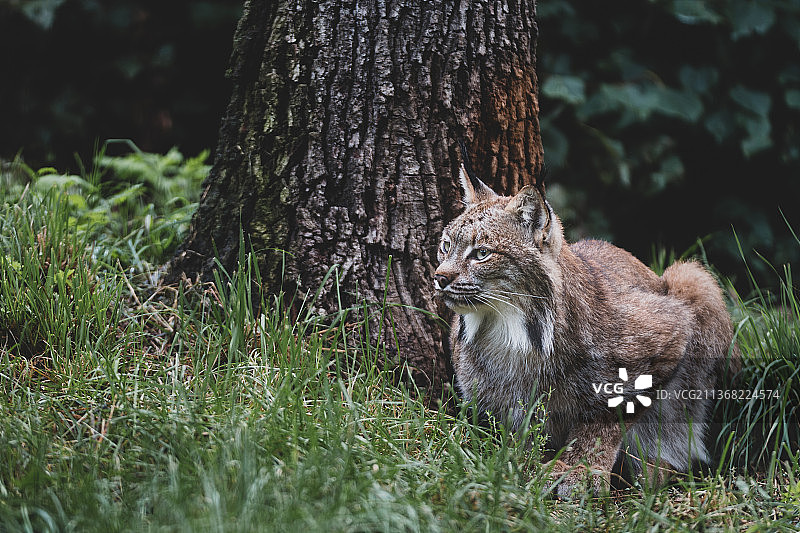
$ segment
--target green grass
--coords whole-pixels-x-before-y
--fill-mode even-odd
[[[733,451],[740,465],[759,468],[771,474],[776,461],[788,461],[796,465],[800,454],[800,362],[800,296],[794,284],[790,265],[784,265],[781,273],[760,257],[775,273],[777,285],[774,291],[760,289],[751,273],[750,280],[754,290],[752,296],[746,300],[738,299],[735,314],[738,318],[738,342],[746,358],[736,386],[761,391],[773,391],[769,399],[756,398],[730,405],[734,408],[727,418],[731,428],[735,428],[740,441]],[[792,230],[795,240],[800,247],[800,240]]]
[[[220,273],[214,284],[155,289],[159,265],[183,236],[199,186],[197,163],[172,152],[164,157],[135,151],[127,159],[99,156],[93,169],[73,178],[48,170],[7,178],[0,218],[0,406],[0,531],[567,531],[741,530],[792,530],[800,518],[800,470],[796,445],[785,430],[797,413],[798,306],[788,278],[783,286],[784,301],[758,297],[736,304],[747,380],[772,380],[785,391],[786,401],[756,403],[725,418],[738,432],[728,446],[729,456],[750,453],[758,468],[749,470],[728,459],[709,476],[686,479],[671,487],[597,499],[585,496],[569,502],[550,499],[548,477],[535,446],[528,451],[501,429],[476,426],[465,410],[455,415],[431,410],[375,365],[381,346],[363,345],[354,353],[348,340],[358,328],[357,313],[344,310],[334,323],[325,325],[306,311],[293,321],[286,311],[294,294],[256,300],[249,288],[260,281],[251,257],[242,252],[237,274]],[[757,450],[758,430],[739,428],[780,425]],[[535,441],[541,426],[535,422],[531,430]]]

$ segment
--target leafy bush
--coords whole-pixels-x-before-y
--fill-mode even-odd
[[[211,168],[205,163],[210,153],[206,150],[194,158],[185,158],[175,147],[164,155],[141,152],[131,141],[108,141],[95,153],[92,169],[83,171],[81,175],[61,174],[52,168],[43,168],[36,172],[19,162],[9,166],[2,179],[7,183],[5,202],[19,202],[27,194],[30,201],[55,201],[68,213],[70,225],[82,243],[99,242],[103,244],[92,248],[96,259],[112,265],[119,261],[123,267],[132,269],[133,273],[149,273],[165,262],[186,234],[199,197],[200,186]],[[108,145],[120,143],[130,148],[130,154],[112,157],[105,155]]]
[[[754,248],[778,264],[800,260],[778,213],[779,205],[789,214],[800,191],[797,175],[800,164],[800,69],[796,59],[800,42],[800,13],[795,2],[755,0],[712,2],[674,0],[601,2],[574,0],[543,0],[538,4],[539,28],[540,119],[546,160],[553,171],[554,198],[562,203],[573,237],[591,234],[613,238],[643,258],[655,240],[685,250],[696,238],[714,234],[707,247],[715,265],[726,273],[739,272],[739,282],[747,281],[730,228],[733,224],[747,253]],[[755,273],[762,283],[770,279],[767,267],[757,263]]]

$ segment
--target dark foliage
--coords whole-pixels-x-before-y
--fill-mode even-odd
[[[120,0],[108,3],[95,0],[21,0],[0,3],[0,65],[4,81],[0,86],[0,157],[10,159],[21,149],[23,158],[32,166],[52,165],[77,171],[73,155],[77,151],[88,161],[95,139],[132,138],[143,150],[164,153],[177,144],[185,153],[196,153],[215,145],[219,123],[231,92],[225,76],[235,25],[241,13],[242,1],[230,0],[187,1]]]
[[[705,236],[709,260],[728,275],[743,270],[731,226],[735,229],[747,254],[754,248],[776,264],[800,260],[780,209],[795,228],[800,224],[800,211],[795,207],[800,191],[800,66],[797,61],[800,44],[800,5],[791,1],[729,0],[725,1],[675,0],[596,2],[588,0],[541,0],[539,4],[540,36],[538,54],[541,85],[541,122],[547,163],[553,171],[551,192],[567,209],[567,225],[574,237],[601,233],[647,260],[654,242],[681,253]],[[762,275],[767,267],[759,261]]]

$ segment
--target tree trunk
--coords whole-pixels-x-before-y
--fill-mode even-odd
[[[190,235],[173,258],[170,277],[174,280],[180,272],[208,279],[215,255],[229,269],[236,267],[240,224],[261,261],[266,290],[317,290],[331,266],[338,265],[339,294],[345,307],[366,302],[382,302],[388,278],[388,301],[444,314],[433,298],[432,276],[436,266],[436,249],[443,226],[461,210],[457,185],[458,141],[463,139],[471,153],[476,172],[499,192],[511,193],[534,180],[542,165],[535,72],[535,0],[476,2],[445,0],[430,4],[403,0],[383,2],[248,0],[235,36],[229,75],[235,88],[222,124],[215,159]],[[395,306],[392,315],[401,359],[409,364],[417,385],[438,391],[450,378],[446,333],[441,323],[416,310]],[[330,277],[316,305],[323,312],[333,312],[340,306]],[[285,269],[278,250],[287,250]],[[392,269],[386,278],[389,255]]]

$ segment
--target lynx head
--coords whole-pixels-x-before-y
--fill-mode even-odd
[[[448,225],[443,232],[438,252],[439,266],[435,271],[434,284],[437,294],[449,308],[462,315],[495,313],[503,314],[508,307],[521,311],[541,309],[552,296],[554,283],[558,276],[557,258],[563,244],[563,233],[560,222],[545,199],[543,187],[526,186],[513,197],[499,196],[474,175],[470,175],[462,164],[459,178],[463,191],[465,211]]]

